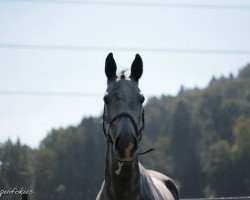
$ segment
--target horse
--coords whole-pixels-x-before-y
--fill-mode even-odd
[[[107,57],[105,63],[105,71],[107,78],[107,89],[104,98],[103,127],[103,131],[107,141],[105,175],[105,179],[95,200],[179,200],[179,193],[176,185],[172,179],[156,171],[145,169],[138,161],[138,155],[137,151],[138,145],[143,136],[144,128],[144,111],[143,107],[144,97],[139,89],[138,84],[143,72],[143,63],[139,54],[136,55],[131,67],[131,71],[130,76],[126,77],[124,70],[118,77],[116,74],[117,67],[112,52]]]

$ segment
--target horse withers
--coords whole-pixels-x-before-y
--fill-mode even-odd
[[[175,200],[179,199],[178,189],[172,179],[156,171],[145,169],[138,161],[138,157],[137,150],[138,144],[142,138],[144,129],[144,111],[143,106],[144,96],[142,95],[138,86],[139,80],[143,72],[143,65],[141,57],[137,54],[131,66],[131,73],[129,77],[126,77],[123,71],[120,76],[116,76],[116,64],[112,52],[106,57],[105,70],[107,78],[107,89],[104,98],[103,129],[104,134],[107,140],[106,162],[105,171],[105,179],[99,192],[96,200]]]

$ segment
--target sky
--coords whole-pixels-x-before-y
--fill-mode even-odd
[[[84,117],[101,115],[103,105],[103,97],[106,87],[106,78],[104,72],[104,65],[105,59],[109,52],[113,52],[119,71],[123,69],[129,69],[136,53],[140,54],[143,60],[144,72],[139,84],[142,92],[147,96],[176,95],[181,85],[187,88],[205,88],[212,77],[228,76],[232,72],[235,76],[240,69],[250,62],[250,2],[246,0],[231,0],[201,1],[197,0],[169,1],[115,1],[119,3],[128,2],[124,5],[110,4],[105,3],[78,3],[85,0],[72,1],[59,1],[39,0],[35,1],[21,0],[0,0],[0,127],[0,144],[10,138],[15,142],[19,137],[22,143],[37,148],[40,142],[51,130],[72,125],[77,126]],[[64,95],[38,95],[42,93],[79,93],[86,94],[81,96]],[[228,51],[243,51],[245,54],[225,53],[218,53],[217,50]],[[218,5],[223,7],[217,8],[205,7],[192,7],[192,5]],[[205,50],[205,53],[193,53],[189,50]],[[228,6],[242,6],[237,9],[228,8]],[[164,6],[161,4],[176,5],[185,5],[183,6]],[[146,4],[154,2],[152,6]],[[137,3],[134,6],[128,3]]]

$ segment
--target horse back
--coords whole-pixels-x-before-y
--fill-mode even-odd
[[[149,175],[154,183],[156,187],[157,187],[161,188],[158,190],[162,190],[162,186],[166,187],[169,191],[175,200],[179,199],[179,191],[175,183],[172,179],[165,175],[161,173],[157,172],[153,170],[147,170],[149,169],[145,170],[149,173]]]

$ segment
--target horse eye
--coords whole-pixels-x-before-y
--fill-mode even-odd
[[[145,98],[142,94],[141,96],[140,103],[142,104],[145,100]]]
[[[107,104],[109,103],[109,99],[107,95],[106,94],[103,98],[103,99],[106,105]]]

